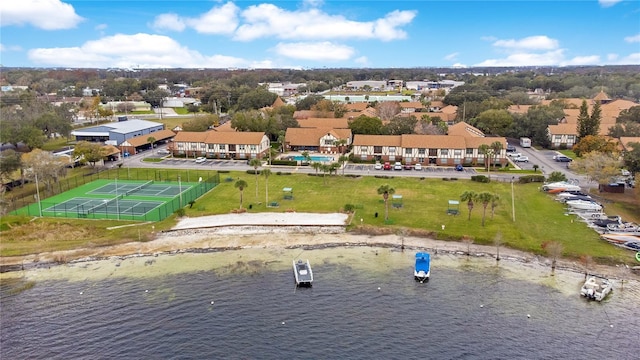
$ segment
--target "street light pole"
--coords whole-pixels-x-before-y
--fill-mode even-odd
[[[42,217],[42,207],[40,197],[39,186],[37,172],[35,175],[36,189],[38,202],[39,216]]]
[[[118,185],[117,181],[118,179],[116,176],[115,181],[115,186],[116,200],[116,204],[117,220],[120,220],[119,204],[118,193]]]
[[[514,187],[514,183],[515,177],[512,176],[511,186],[512,208],[512,219],[514,223],[516,221],[515,214],[515,206]]]
[[[183,201],[181,184],[181,177],[182,176],[178,175],[179,188],[180,198],[180,208],[182,208]]]

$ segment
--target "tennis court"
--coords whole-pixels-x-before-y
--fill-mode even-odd
[[[217,181],[210,179],[194,183],[165,181],[161,182],[109,179],[102,179],[94,181],[15,211],[16,214],[38,216],[101,219],[160,221],[169,216],[179,209],[194,201],[217,185]]]
[[[89,192],[89,194],[96,195],[113,195],[117,196],[122,194],[127,195],[145,196],[152,197],[172,197],[180,194],[184,190],[188,189],[191,185],[185,185],[183,188],[182,184],[157,184],[153,181],[148,181],[141,184],[133,183],[125,183],[114,181]]]
[[[48,216],[63,215],[69,212],[78,214],[78,217],[85,218],[90,214],[101,213],[121,215],[142,216],[164,203],[163,201],[126,200],[119,196],[112,199],[76,198],[42,209],[44,216]]]

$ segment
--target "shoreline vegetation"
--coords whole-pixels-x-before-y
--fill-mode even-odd
[[[620,267],[631,268],[637,265],[633,252],[616,247],[600,239],[594,231],[564,212],[562,205],[539,189],[540,184],[516,184],[513,192],[510,184],[497,181],[479,183],[464,179],[449,181],[437,178],[310,176],[303,174],[274,174],[267,179],[244,172],[230,172],[221,176],[245,180],[247,184],[243,213],[252,215],[309,213],[326,214],[344,213],[345,204],[354,205],[355,209],[340,241],[325,239],[321,244],[334,244],[369,243],[368,237],[380,239],[385,246],[427,248],[430,241],[439,241],[433,248],[455,247],[456,251],[467,252],[485,246],[487,255],[499,248],[501,254],[507,251],[519,251],[531,258],[555,259],[559,263],[575,264],[575,268],[600,266],[621,272]],[[0,246],[0,266],[2,270],[42,265],[47,266],[85,259],[108,257],[196,250],[218,251],[253,246],[261,237],[257,235],[215,233],[197,236],[205,245],[193,244],[187,240],[178,241],[177,233],[170,231],[183,219],[198,219],[215,214],[237,213],[239,192],[231,182],[224,181],[186,208],[183,217],[172,216],[160,222],[146,223],[109,220],[84,220],[60,218],[32,218],[12,216],[3,216]],[[482,203],[476,203],[470,214],[466,203],[461,201],[458,216],[447,215],[447,202],[451,199],[459,200],[464,191],[488,191],[499,195],[500,199],[494,213],[490,206],[484,211]],[[636,221],[638,205],[634,195],[626,203],[624,197],[607,201],[606,211],[611,215],[620,215],[628,221]],[[404,198],[399,207],[389,204],[389,221],[384,221],[385,207],[383,197],[376,190],[386,184]],[[279,199],[283,188],[294,186],[295,198],[291,200],[280,200],[282,207],[268,210],[264,201]],[[304,237],[313,239],[323,233],[298,235],[290,232],[288,239],[303,237],[294,246],[315,246],[304,242]],[[561,243],[562,249],[554,256],[543,246],[549,242]],[[271,243],[262,241],[259,246],[289,246],[279,242]],[[245,242],[233,240],[235,236]],[[512,210],[516,213],[514,222]]]

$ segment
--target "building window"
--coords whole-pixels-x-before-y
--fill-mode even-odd
[[[441,157],[448,157],[449,155],[449,150],[447,149],[441,149],[440,151]]]
[[[257,145],[250,145],[250,151],[255,152],[257,149]]]
[[[238,151],[242,151],[241,152],[245,151],[245,145],[238,145]]]
[[[381,154],[382,152],[382,146],[374,146],[374,154]]]
[[[462,150],[458,149],[454,150],[454,156],[457,157],[461,157],[462,155]]]
[[[218,146],[220,151],[225,151],[226,147],[226,145],[224,144],[219,144]]]
[[[207,149],[211,151],[214,149],[214,144],[207,144]]]
[[[411,155],[413,151],[412,152],[412,148],[405,148],[405,155]]]
[[[418,154],[421,155],[425,155],[426,153],[426,149],[424,148],[419,148],[418,150]]]
[[[396,148],[394,147],[389,147],[389,154],[395,154],[396,150]]]
[[[429,149],[429,155],[430,157],[434,157],[437,156],[437,149]]]
[[[361,146],[360,148],[360,152],[364,154],[365,153],[367,153],[368,147],[366,146]]]
[[[468,156],[472,156],[474,151],[474,149],[472,148],[466,148],[466,155]]]
[[[325,139],[324,141],[324,145],[327,146],[333,146],[334,144],[334,140],[332,139]]]

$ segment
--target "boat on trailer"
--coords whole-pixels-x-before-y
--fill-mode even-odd
[[[313,278],[313,273],[308,259],[304,261],[299,259],[300,260],[293,260],[293,266],[295,281],[297,286],[312,286]]]
[[[601,301],[613,290],[613,284],[609,279],[599,276],[592,275],[587,278],[580,291],[581,296],[585,297],[592,300]]]
[[[415,260],[414,277],[416,281],[424,282],[429,280],[430,276],[430,254],[425,252],[418,252],[415,256]]]

